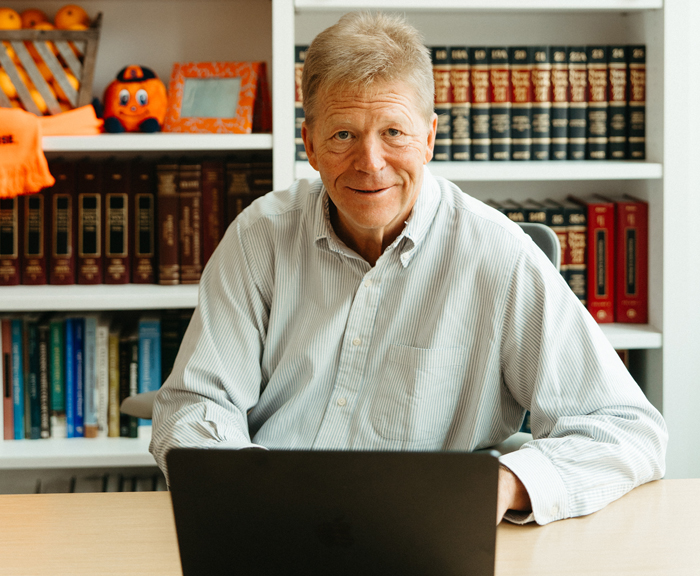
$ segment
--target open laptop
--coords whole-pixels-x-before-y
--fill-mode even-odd
[[[347,576],[492,576],[494,572],[498,473],[497,453],[354,452],[174,449],[167,454],[170,486],[182,566],[184,576],[229,574],[251,576],[266,575]]]

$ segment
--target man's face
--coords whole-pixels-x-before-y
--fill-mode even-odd
[[[435,114],[428,126],[414,103],[415,97],[412,90],[401,82],[376,86],[372,91],[346,90],[329,90],[319,94],[316,117],[312,129],[304,124],[302,134],[310,164],[319,172],[331,199],[337,210],[338,235],[345,241],[348,236],[358,246],[380,241],[383,249],[397,237],[410,213],[422,185],[423,167],[432,157],[437,121]]]

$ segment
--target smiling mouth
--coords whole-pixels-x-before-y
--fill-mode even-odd
[[[373,194],[381,192],[386,190],[390,187],[386,187],[375,189],[359,189],[350,187],[351,190],[357,193],[364,194]]]

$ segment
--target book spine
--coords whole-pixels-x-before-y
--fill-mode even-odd
[[[297,45],[295,48],[295,138],[295,161],[307,161],[308,159],[302,137],[302,125],[304,121],[302,82],[303,67],[308,49],[308,45]]]
[[[126,334],[122,334],[119,341],[119,405],[130,396],[130,372],[129,368],[130,346],[129,341],[130,337]],[[131,417],[123,413],[119,413],[119,437],[128,437]]]
[[[103,280],[103,257],[102,234],[103,218],[102,185],[102,175],[101,162],[85,162],[79,164],[77,168],[77,243],[78,247],[77,274],[79,284],[101,284]]]
[[[471,159],[477,161],[487,161],[491,159],[490,116],[490,79],[487,48],[477,48],[473,47],[468,49],[471,69],[472,105],[471,109],[472,129],[472,150]]]
[[[109,327],[106,319],[100,318],[97,323],[96,334],[96,381],[97,403],[97,437],[107,437],[108,429],[109,382]]]
[[[130,204],[130,166],[128,162],[110,162],[105,166],[104,175],[104,279],[106,284],[125,284],[130,282],[131,276],[131,260],[129,252],[130,244],[129,240],[131,235],[129,229],[130,217],[129,212]]]
[[[251,179],[252,167],[251,163],[239,163],[234,162],[226,164],[226,199],[227,225],[234,221],[235,219],[252,201]]]
[[[66,418],[66,437],[69,438],[75,437],[75,397],[76,393],[75,358],[75,341],[74,318],[66,318],[64,322],[64,341],[65,363],[65,384],[64,391]]]
[[[161,375],[164,382],[170,374],[174,365],[181,341],[180,326],[180,312],[176,310],[165,310],[162,315],[161,320]]]
[[[201,229],[202,243],[202,268],[208,261],[224,235],[224,163],[220,161],[203,161],[202,166],[201,178],[202,198],[202,225]]]
[[[39,368],[39,393],[40,415],[40,437],[45,439],[51,437],[50,420],[50,384],[49,380],[50,344],[50,325],[43,321],[38,327]]]
[[[533,93],[532,76],[534,61],[534,50],[530,47],[510,47],[508,51],[510,69],[511,129],[511,160],[523,161],[532,159],[532,140],[533,130],[532,121]]]
[[[97,322],[96,316],[91,315],[84,317],[84,436],[88,438],[96,438],[98,433],[97,416]]]
[[[591,202],[587,203],[588,240],[587,238],[588,284],[586,306],[593,317],[598,323],[609,323],[614,321],[614,239],[615,235],[614,224],[615,215],[613,202]]]
[[[134,395],[138,394],[138,386],[139,376],[138,372],[139,358],[139,343],[138,338],[134,337],[129,339],[128,346],[128,371],[129,377],[128,381],[129,387],[129,395]],[[127,437],[134,438],[138,438],[138,423],[139,419],[129,415],[128,420]]]
[[[146,318],[140,319],[138,327],[139,355],[139,361],[138,365],[139,373],[139,379],[138,392],[143,393],[158,390],[162,384],[161,375],[161,327],[159,318]],[[139,425],[145,425],[150,424],[150,421],[143,419],[139,419]]]
[[[50,166],[56,181],[49,194],[49,284],[65,285],[74,284],[76,279],[75,212],[75,163],[57,163]]]
[[[156,283],[156,182],[153,165],[149,162],[135,162],[132,167],[131,199],[132,203],[129,212],[131,218],[130,229],[132,233],[130,240],[132,259],[132,283],[145,284]]]
[[[3,390],[3,436],[4,440],[14,440],[14,417],[13,394],[12,365],[12,325],[10,319],[1,319],[0,324],[1,328],[0,337],[2,341],[0,348],[2,354],[0,365]]]
[[[20,228],[19,205],[20,203],[18,198],[0,198],[0,286],[14,285],[18,285],[20,281],[20,263],[19,240]]]
[[[573,292],[585,306],[587,302],[587,283],[588,271],[587,248],[587,230],[588,226],[587,219],[587,212],[584,206],[576,205],[570,205],[565,208],[565,218],[567,226],[567,251],[566,258],[568,270],[568,283]]]
[[[629,107],[628,158],[635,160],[642,160],[646,158],[645,143],[645,116],[646,80],[646,47],[642,45],[629,46],[629,93],[628,102]]]
[[[511,95],[510,66],[508,62],[508,49],[501,47],[488,49],[490,92],[490,126],[491,160],[500,161],[510,160],[512,143],[511,134],[511,120],[512,110]]]
[[[38,334],[38,326],[35,319],[25,319],[24,333],[25,333],[27,350],[26,357],[27,361],[25,385],[28,391],[29,409],[29,419],[28,423],[29,433],[28,437],[31,439],[37,439],[41,438],[41,413],[39,389],[39,357]]]
[[[162,285],[175,285],[180,283],[179,238],[179,228],[178,168],[177,164],[157,165],[157,206],[158,218],[157,222],[158,238],[158,282]]]
[[[615,269],[615,321],[622,323],[648,323],[648,203],[641,201],[630,201],[616,202],[616,247],[615,254],[618,259]]]
[[[469,53],[467,47],[454,47],[450,49],[451,55],[450,82],[452,97],[451,120],[451,161],[467,161],[471,159],[471,91]]]
[[[552,111],[552,74],[551,49],[547,46],[537,46],[532,48],[533,54],[533,63],[531,80],[533,93],[532,98],[532,136],[531,159],[541,161],[550,159]]]
[[[67,434],[66,429],[65,379],[65,328],[63,320],[56,318],[50,322],[50,385],[51,389],[50,396],[50,419],[51,437],[56,438],[65,438]]]
[[[23,206],[22,212],[21,265],[21,283],[25,285],[43,285],[47,283],[47,264],[46,235],[48,220],[46,214],[46,194],[43,190],[37,193],[21,198]]]
[[[108,342],[109,352],[108,363],[109,361],[109,386],[108,393],[109,397],[108,406],[108,437],[120,437],[120,413],[119,390],[120,382],[119,359],[119,344],[120,338],[118,330],[114,329],[110,329]]]
[[[23,324],[21,336],[22,338],[22,350],[24,397],[24,438],[28,439],[32,439],[32,410],[36,402],[32,397],[33,395],[38,397],[38,386],[32,386],[32,378],[30,378],[30,373],[35,367],[30,360],[29,330],[28,325],[30,316],[23,316]],[[36,333],[31,336],[34,344],[32,352],[35,356],[36,342]]]
[[[450,80],[451,56],[449,48],[445,46],[431,47],[431,54],[432,66],[435,89],[434,110],[438,117],[437,128],[433,156],[433,161],[449,161],[451,157],[452,118],[451,114],[452,102],[452,97]]]
[[[585,160],[586,156],[587,131],[588,83],[586,50],[582,47],[567,47],[567,56],[569,75],[569,112],[567,158],[571,160]]]
[[[76,317],[73,322],[74,338],[74,375],[75,393],[73,397],[74,429],[74,437],[84,437],[85,393],[85,354],[84,350],[85,334],[85,321],[84,317]]]
[[[628,118],[627,101],[628,79],[628,52],[626,46],[614,46],[610,48],[608,76],[608,157],[614,160],[622,160],[626,158],[627,150],[627,136]]]
[[[568,252],[567,248],[568,238],[568,232],[565,220],[564,210],[562,206],[550,206],[547,210],[547,218],[546,225],[552,229],[558,237],[560,246],[560,272],[565,281],[568,283]]]
[[[587,147],[586,158],[593,160],[607,160],[608,142],[608,68],[609,50],[607,46],[590,46],[586,48],[587,58],[588,83],[587,134]]]
[[[13,404],[14,438],[17,440],[25,438],[25,396],[23,356],[23,328],[21,319],[12,319],[11,324],[12,352],[12,384]]]
[[[196,164],[180,165],[179,172],[179,232],[180,236],[179,249],[180,271],[180,284],[195,284],[199,282],[202,270],[201,249],[201,203],[202,199],[201,186],[201,164]]]
[[[555,46],[551,48],[552,66],[552,72],[551,76],[552,88],[551,131],[551,139],[550,160],[566,160],[568,152],[569,108],[569,77],[566,47]]]

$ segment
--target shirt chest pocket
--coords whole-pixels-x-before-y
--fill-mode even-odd
[[[460,392],[463,378],[466,350],[458,347],[452,348],[426,349],[392,345],[389,350],[386,362],[373,396],[370,411],[370,421],[376,433],[385,438],[405,442],[419,442],[446,434],[450,426],[460,400]]]

